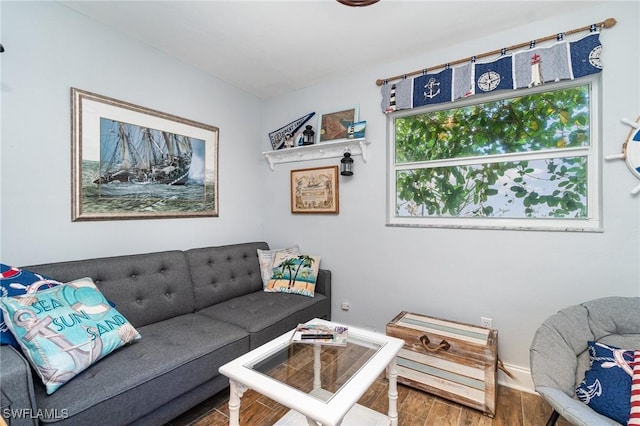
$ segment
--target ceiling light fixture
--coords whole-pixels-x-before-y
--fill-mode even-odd
[[[340,3],[347,6],[356,7],[368,6],[378,2],[380,0],[336,0]]]

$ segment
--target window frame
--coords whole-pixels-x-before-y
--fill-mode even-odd
[[[527,89],[511,90],[504,90],[494,93],[476,95],[458,101],[393,112],[387,115],[387,203],[386,226],[408,227],[489,229],[602,232],[602,183],[601,122],[602,111],[601,98],[601,79],[599,73],[577,79],[542,85]],[[399,216],[395,214],[397,197],[396,175],[397,171],[428,165],[435,167],[492,163],[492,162],[515,161],[524,158],[535,161],[550,152],[558,153],[553,158],[578,155],[587,157],[587,218],[576,219],[540,218],[460,217],[449,217]],[[464,107],[516,97],[574,87],[588,85],[589,95],[589,146],[521,153],[512,153],[483,156],[483,162],[478,162],[476,157],[399,163],[395,162],[395,119],[409,116]]]

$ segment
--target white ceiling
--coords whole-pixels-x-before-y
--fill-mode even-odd
[[[547,16],[551,7],[555,13],[576,10],[581,5],[574,1],[477,1],[383,0],[369,7],[351,8],[332,0],[247,1],[243,0],[157,1],[59,1],[63,4],[91,18],[171,55],[239,88],[263,98],[277,96],[306,87],[356,69],[379,65],[422,54],[435,46],[441,48],[533,22]]]

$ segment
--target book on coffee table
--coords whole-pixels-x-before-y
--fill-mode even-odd
[[[345,346],[347,342],[348,332],[348,327],[340,326],[331,327],[329,326],[318,324],[298,324],[295,331],[292,336],[291,341],[296,343],[317,344],[340,346]]]

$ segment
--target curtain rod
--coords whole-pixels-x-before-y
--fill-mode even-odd
[[[468,62],[474,58],[478,59],[499,54],[502,54],[507,51],[518,49],[525,47],[530,47],[532,43],[543,42],[557,39],[558,34],[554,34],[538,39],[529,42],[525,42],[510,46],[506,48],[494,50],[492,51],[451,62],[395,76],[376,80],[376,85],[381,86],[386,82],[397,80],[411,76],[422,74],[426,72],[450,66]],[[564,35],[569,35],[593,29],[594,28],[611,28],[618,22],[613,18],[609,18],[601,22],[592,25],[588,25],[561,33]]]

